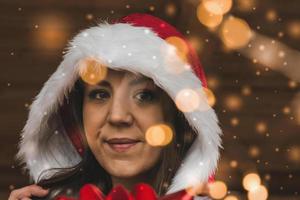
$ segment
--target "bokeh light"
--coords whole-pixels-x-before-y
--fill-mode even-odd
[[[205,7],[207,11],[213,14],[220,15],[222,15],[226,13],[231,9],[232,5],[232,0],[203,0],[202,2],[204,7]]]
[[[208,87],[215,90],[216,89],[219,87],[220,83],[219,79],[217,77],[210,75],[207,76],[207,81]]]
[[[244,96],[248,96],[251,95],[252,91],[251,87],[247,85],[246,85],[242,87],[242,91],[241,91]]]
[[[291,21],[293,22],[289,22],[287,26],[287,32],[289,36],[295,39],[299,39],[300,37],[300,21]]]
[[[94,18],[93,14],[89,13],[85,15],[86,20],[89,20],[90,21],[94,19]]]
[[[165,8],[165,11],[168,16],[171,17],[175,16],[175,15],[177,11],[177,6],[176,8],[175,4],[171,3],[168,3]]]
[[[286,115],[291,113],[291,110],[289,106],[284,106],[282,110],[283,113],[286,114]]]
[[[190,45],[199,53],[203,50],[203,43],[200,38],[196,36],[191,36],[193,37],[189,37],[188,40]]]
[[[235,95],[230,95],[226,97],[225,100],[225,104],[226,108],[232,111],[236,111],[240,109],[243,104],[241,98],[239,96]]]
[[[271,179],[271,175],[270,174],[266,174],[264,177],[265,180],[268,181]]]
[[[223,199],[226,200],[239,200],[236,196],[232,195],[230,195],[225,198]]]
[[[171,142],[173,137],[173,133],[172,128],[165,124],[160,124],[149,127],[147,130],[145,136],[147,143],[153,146],[163,146],[167,145]]]
[[[290,80],[288,82],[288,87],[291,88],[295,88],[299,85],[298,84],[296,81]]]
[[[288,159],[293,162],[298,163],[300,160],[300,146],[291,146],[287,152],[288,155]]]
[[[268,197],[268,192],[265,186],[261,185],[258,186],[258,187],[254,189],[249,191],[248,194],[248,199],[251,200],[266,200]]]
[[[198,108],[200,104],[200,97],[198,93],[195,90],[191,89],[184,89],[180,91],[179,92],[175,97],[175,101],[177,108],[183,112],[192,112]]]
[[[56,15],[47,15],[39,16],[36,23],[35,28],[36,28],[34,32],[33,33],[33,41],[35,45],[39,48],[44,48],[49,50],[62,48],[64,47],[67,41],[69,33],[67,30],[69,30],[69,26],[67,20],[67,19],[64,15],[58,14]]]
[[[243,47],[247,45],[252,37],[252,33],[250,28],[246,21],[239,18],[234,17],[230,16],[225,21],[221,28],[221,38],[225,46],[230,49],[238,49]]]
[[[238,0],[236,1],[237,5],[237,9],[239,9],[239,10],[244,12],[248,12],[253,10],[253,8],[255,8],[257,2],[255,1],[257,0]]]
[[[175,36],[172,36],[165,39],[169,44],[170,44],[176,47],[177,51],[177,55],[185,62],[187,62],[187,59],[188,47],[186,43],[183,39],[180,38]]]
[[[256,146],[251,146],[250,148],[249,146],[248,154],[253,158],[255,158],[259,156],[260,154],[260,149]]]
[[[227,192],[227,187],[225,183],[221,181],[216,181],[209,184],[209,192],[210,196],[214,199],[221,199],[226,196]]]
[[[263,121],[256,123],[256,124],[255,128],[258,133],[262,134],[266,132],[267,130],[267,124],[264,122]]]
[[[250,173],[246,175],[243,179],[243,187],[248,191],[252,191],[256,189],[260,186],[261,182],[261,180],[258,174],[254,173]]]
[[[233,117],[232,119],[231,117],[230,124],[235,127],[236,126],[239,124],[239,119],[235,117]]]
[[[221,24],[221,23],[223,19],[223,15],[221,14],[215,14],[208,11],[205,6],[201,3],[197,8],[197,17],[200,22],[201,23],[206,26],[210,28],[214,28]]]
[[[203,89],[206,95],[208,103],[209,106],[212,107],[215,105],[216,101],[216,99],[214,93],[208,88],[204,88],[203,86]],[[204,109],[207,109],[207,107],[204,107]]]
[[[230,160],[230,167],[235,168],[238,166],[238,162],[236,160],[232,160],[231,162]]]
[[[96,60],[91,58],[87,58],[87,59],[82,60],[79,65],[79,74],[82,79],[82,80],[91,85],[94,85],[105,78],[108,70],[107,67]]]
[[[273,22],[277,19],[278,16],[276,10],[272,9],[269,9],[266,13],[266,18],[268,21]]]

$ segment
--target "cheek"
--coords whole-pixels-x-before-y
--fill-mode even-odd
[[[154,107],[151,107],[141,110],[141,108],[135,110],[134,114],[136,122],[141,129],[144,134],[146,133],[147,129],[154,125],[160,124],[166,122],[163,114],[162,111],[161,107],[156,106],[152,106]]]
[[[100,129],[103,125],[105,121],[105,111],[103,110],[99,110],[96,105],[91,104],[87,103],[84,103],[83,106],[83,121],[84,131],[89,145],[94,141],[95,143],[95,139],[99,136],[99,131]]]

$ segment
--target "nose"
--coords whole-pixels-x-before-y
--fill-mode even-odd
[[[111,106],[109,114],[108,119],[109,124],[116,127],[127,127],[131,126],[133,121],[133,117],[131,113],[127,103],[124,99],[118,98],[119,99],[114,99]]]

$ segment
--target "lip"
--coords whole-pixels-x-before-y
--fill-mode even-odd
[[[123,152],[127,151],[136,145],[140,142],[141,142],[140,140],[129,138],[112,138],[104,141],[111,149],[117,152]]]

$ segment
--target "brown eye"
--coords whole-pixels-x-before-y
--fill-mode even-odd
[[[149,90],[145,90],[141,92],[139,92],[136,96],[136,98],[141,102],[153,102],[156,98],[156,96],[154,92]]]
[[[97,100],[101,100],[102,101],[107,99],[110,98],[110,93],[104,90],[94,90],[90,92],[89,97],[91,99]]]

